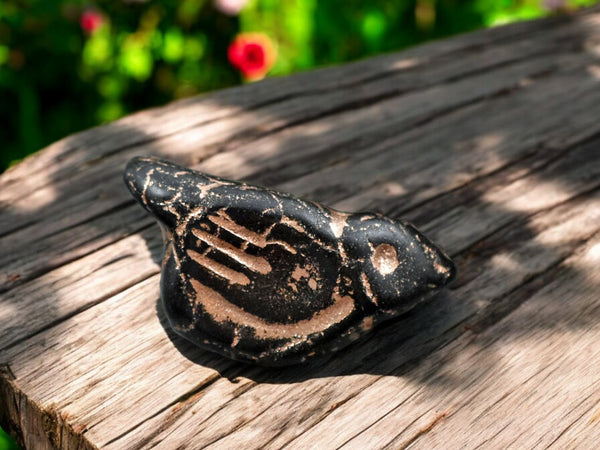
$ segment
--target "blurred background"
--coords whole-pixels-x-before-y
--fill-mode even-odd
[[[566,14],[600,0],[401,0],[340,1],[294,0],[171,0],[157,1],[135,0],[86,1],[76,0],[1,0],[0,10],[0,172],[29,154],[71,133],[116,119],[131,112],[199,93],[257,80],[267,76],[280,76],[321,66],[342,63],[466,31],[555,14]]]

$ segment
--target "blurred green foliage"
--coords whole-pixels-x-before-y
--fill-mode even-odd
[[[249,0],[238,14],[227,15],[219,7],[219,0],[167,0],[160,2],[141,0],[97,0],[92,3],[81,0],[1,0],[0,9],[0,172],[15,161],[70,133],[115,119],[133,111],[165,103],[170,100],[237,84],[243,81],[227,60],[227,46],[239,32],[258,31],[270,37],[278,48],[278,58],[270,74],[284,75],[318,66],[340,63],[417,44],[421,42],[483,27],[539,17],[552,12],[541,3],[548,0],[404,0],[400,2],[386,1]],[[591,5],[599,0],[564,0],[568,8]]]
[[[19,450],[19,448],[14,439],[9,435],[1,428],[0,429],[0,450]]]

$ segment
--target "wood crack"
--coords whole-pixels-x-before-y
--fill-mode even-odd
[[[445,411],[445,412],[440,413],[432,419],[430,423],[420,429],[416,435],[412,438],[404,445],[398,448],[402,450],[409,448],[412,444],[425,434],[429,432],[443,420],[446,418],[449,413]]]
[[[561,431],[555,439],[549,444],[544,449],[549,449],[554,447],[557,442],[571,429],[587,414],[593,409],[596,405],[592,403],[589,407],[585,409],[565,427]],[[578,407],[582,405],[588,398],[584,398],[577,406]]]
[[[118,436],[105,443],[106,446],[110,445],[133,431],[139,427],[145,422],[155,417],[179,404],[184,404],[184,403],[203,391],[218,380],[221,377],[216,372],[213,376],[206,380],[195,388],[160,409],[154,414],[137,423]],[[174,419],[185,412],[185,408],[181,407],[175,411],[170,415]],[[144,441],[140,442],[138,448],[142,448],[150,442],[154,436],[150,435]],[[156,434],[160,433],[161,429],[156,429]]]
[[[13,289],[39,277],[65,265],[69,264],[116,243],[132,235],[136,234],[154,226],[155,226],[153,222],[149,221],[147,223],[135,228],[131,231],[118,237],[118,238],[110,241],[98,247],[91,250],[63,260],[58,264],[49,264],[46,266],[34,270],[26,276],[20,276],[9,285],[0,286],[0,294],[6,293]],[[80,244],[82,245],[86,243],[95,241],[98,236],[93,236],[88,241],[84,241]]]
[[[117,295],[121,292],[133,287],[160,273],[157,268],[157,271],[141,278],[132,280],[130,284],[126,285],[122,290],[120,288],[118,291],[110,292],[96,300],[88,303],[81,307],[69,312],[69,313],[59,317],[33,332],[28,334],[9,344],[4,346],[0,346],[0,351],[5,351],[46,331],[83,312],[96,306]]]
[[[399,98],[407,94],[416,94],[427,90],[434,86],[462,81],[476,75],[480,75],[490,72],[483,68],[445,79],[439,83],[425,84],[417,88],[389,92],[370,98],[362,99],[354,103],[348,103],[318,114],[284,124],[267,132],[258,134],[250,133],[249,137],[239,142],[235,140],[228,142],[227,146],[219,146],[217,151],[206,154],[198,163],[218,153],[231,151],[242,145],[246,146],[252,142],[294,127],[302,125],[339,114],[346,113],[373,105],[383,100],[387,101]],[[514,92],[522,87],[519,80],[512,85],[501,88],[493,93],[484,95],[424,114],[421,118],[416,117],[409,119],[409,126],[400,131],[404,133],[415,130],[443,117],[450,115],[470,106],[475,105],[487,100],[501,97]],[[270,184],[286,182],[287,183],[301,178],[309,172],[311,167],[307,166],[306,172],[298,171],[293,176],[284,180],[276,179],[268,179],[274,172],[286,165],[271,166],[266,170],[253,172],[250,180],[267,179]],[[353,148],[356,144],[355,139],[338,143],[328,149],[330,153],[335,153],[340,149]],[[530,57],[516,58],[509,61],[496,64],[497,68],[507,67],[525,61],[532,61],[537,55]],[[544,69],[529,75],[532,80],[548,76],[552,73],[552,69]],[[346,158],[341,158],[326,167],[330,167],[345,162]],[[356,160],[357,163],[370,156],[368,154]],[[402,135],[396,130],[395,137],[397,138]],[[548,52],[541,52],[539,55],[545,56]],[[341,200],[351,197],[341,197]]]

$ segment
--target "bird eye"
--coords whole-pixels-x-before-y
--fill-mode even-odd
[[[373,249],[373,252],[371,256],[371,260],[374,267],[378,272],[385,276],[394,272],[399,265],[397,252],[393,245],[383,243]]]

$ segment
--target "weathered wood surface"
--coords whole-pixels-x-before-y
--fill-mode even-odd
[[[0,422],[30,449],[61,448],[383,448],[595,448],[600,440],[600,111],[600,7],[569,17],[560,17],[475,33],[348,65],[247,85],[148,111],[63,139],[0,176]],[[373,210],[412,221],[454,256],[461,273],[451,289],[322,364],[279,370],[249,367],[193,348],[168,330],[158,304],[160,229],[129,196],[120,178],[126,159],[141,154],[155,154],[220,175],[272,186],[346,210]]]

